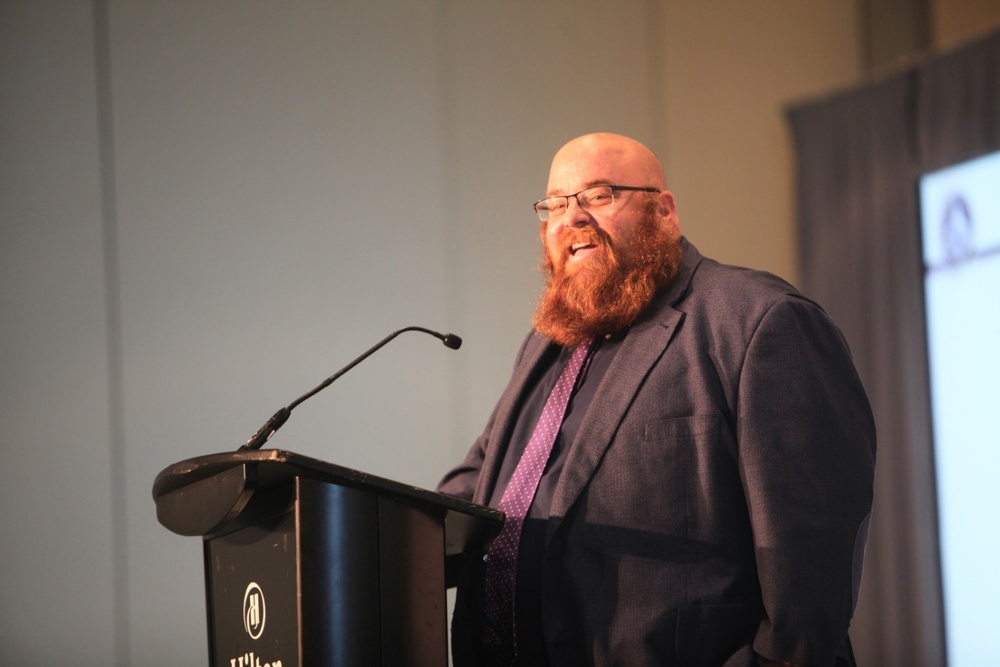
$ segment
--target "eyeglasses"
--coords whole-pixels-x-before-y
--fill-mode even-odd
[[[570,195],[546,197],[535,202],[533,206],[541,223],[558,218],[565,214],[568,208],[568,202],[571,197],[575,198],[579,206],[585,210],[604,207],[613,204],[615,200],[615,192],[624,191],[659,192],[658,188],[612,185],[596,185]]]

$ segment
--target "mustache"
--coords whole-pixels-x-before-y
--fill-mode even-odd
[[[610,236],[604,231],[591,226],[586,226],[582,227],[564,227],[559,233],[557,239],[560,246],[567,247],[579,243],[588,243],[600,247],[611,247],[611,241]]]

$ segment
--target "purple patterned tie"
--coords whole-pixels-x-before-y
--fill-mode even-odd
[[[518,552],[523,525],[544,469],[561,426],[570,397],[591,348],[590,342],[576,346],[567,364],[548,397],[534,431],[501,498],[498,508],[505,513],[506,519],[501,531],[489,545],[487,552],[485,579],[485,643],[488,651],[498,659],[498,664],[510,666],[516,653],[516,629],[514,625],[514,591]]]

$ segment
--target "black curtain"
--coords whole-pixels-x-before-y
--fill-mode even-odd
[[[857,89],[793,107],[788,111],[797,161],[797,222],[800,282],[804,291],[818,300],[845,331],[872,403],[880,436],[874,507],[861,596],[851,631],[859,664],[875,667],[944,665],[945,655],[938,560],[918,215],[918,179],[921,174],[1000,149],[1000,30],[956,50],[932,58]]]

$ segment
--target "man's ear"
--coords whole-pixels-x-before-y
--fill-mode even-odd
[[[658,211],[664,224],[670,228],[674,237],[679,237],[680,233],[679,220],[677,215],[675,199],[670,191],[663,190],[658,195],[658,202],[659,206]]]
[[[674,197],[670,191],[664,190],[658,193],[658,197],[660,214],[664,216],[676,215],[676,203]]]

